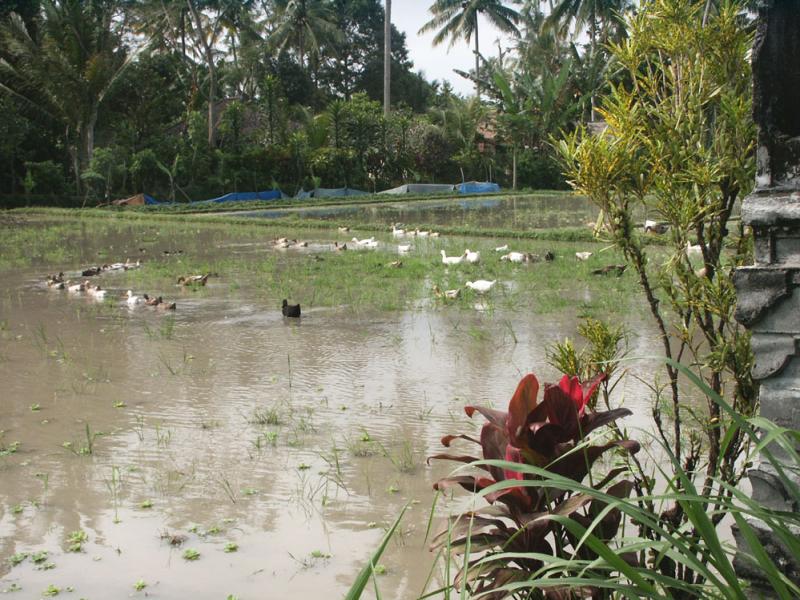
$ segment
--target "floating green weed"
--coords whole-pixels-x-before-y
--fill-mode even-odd
[[[182,555],[183,559],[189,561],[194,561],[200,558],[200,552],[194,549],[186,549]]]
[[[0,457],[4,457],[9,456],[16,453],[20,446],[20,442],[18,441],[11,442],[10,444],[6,444],[3,439],[5,432],[2,430],[0,430]]]
[[[81,530],[71,532],[67,539],[67,551],[76,553],[82,551],[82,547],[84,543],[88,542],[88,534]]]

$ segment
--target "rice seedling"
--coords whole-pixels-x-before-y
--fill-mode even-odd
[[[123,483],[120,469],[116,466],[112,466],[110,472],[110,477],[105,479],[105,484],[111,495],[113,507],[114,507],[114,517],[113,522],[116,524],[120,522],[119,515],[120,494]]]
[[[158,447],[165,448],[170,444],[172,437],[172,430],[168,428],[163,428],[163,423],[157,423],[155,426],[156,439]]]
[[[49,485],[49,473],[45,472],[38,472],[33,475],[37,479],[42,483],[43,488],[41,502],[42,504],[46,504],[46,498],[48,493]]]
[[[252,424],[262,426],[280,426],[282,423],[280,412],[277,406],[274,405],[269,407],[258,407],[254,409],[252,415],[248,421]]]
[[[66,441],[61,445],[72,452],[77,456],[82,456],[93,455],[95,450],[95,442],[96,438],[105,435],[103,432],[92,432],[90,425],[87,421],[84,430],[84,437],[82,441],[76,443],[71,441]]]
[[[224,492],[233,505],[237,503],[237,496],[233,486],[230,482],[225,475],[220,474],[217,479]]]
[[[135,415],[135,423],[133,429],[137,436],[140,442],[143,442],[145,437],[145,421],[143,415]]]
[[[135,591],[140,591],[144,590],[147,586],[147,583],[142,579],[140,579],[135,582],[133,586]]]
[[[416,453],[413,448],[410,441],[404,439],[399,449],[392,451],[388,450],[385,446],[377,442],[381,449],[384,456],[388,458],[397,471],[404,474],[412,474],[417,468],[421,461],[421,456]]]

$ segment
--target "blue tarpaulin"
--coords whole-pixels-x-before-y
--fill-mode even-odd
[[[251,192],[247,192],[229,193],[219,197],[207,200],[206,202],[210,202],[219,203],[237,201],[270,200],[278,199],[282,198],[282,192],[279,190],[267,190],[269,191]]]
[[[250,192],[239,192],[229,193],[222,196],[210,199],[189,202],[189,204],[223,203],[227,202],[242,201],[271,200],[280,199],[286,197],[281,190],[266,190],[268,191]],[[145,204],[175,204],[173,203],[159,201],[144,193]]]
[[[471,182],[466,182],[458,185],[458,190],[460,194],[488,193],[500,192],[500,187],[497,183],[489,182],[479,182],[473,181]]]

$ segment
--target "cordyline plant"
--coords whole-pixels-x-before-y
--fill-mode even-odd
[[[533,374],[528,374],[519,383],[506,412],[486,407],[468,406],[464,409],[471,418],[477,411],[487,419],[478,439],[464,434],[444,436],[442,443],[447,447],[458,438],[480,445],[481,456],[441,454],[430,457],[470,463],[486,472],[479,475],[459,474],[439,480],[434,487],[441,491],[458,485],[485,498],[491,505],[454,516],[450,528],[438,535],[433,546],[447,546],[452,554],[463,555],[463,566],[455,581],[457,587],[465,586],[473,593],[488,598],[505,598],[509,584],[527,582],[543,564],[542,557],[595,559],[591,549],[579,542],[563,520],[568,519],[586,528],[593,527],[595,536],[608,542],[617,536],[622,514],[602,499],[571,491],[570,481],[579,484],[588,478],[587,486],[612,498],[628,497],[634,482],[618,477],[627,471],[627,467],[615,467],[597,480],[593,471],[594,463],[608,451],[616,449],[634,455],[639,449],[639,443],[628,439],[600,440],[592,432],[632,413],[623,407],[596,413],[587,407],[605,375],[601,374],[584,385],[575,377],[564,376],[558,384],[545,384],[542,400],[538,402],[539,382]],[[568,588],[556,582],[543,593],[548,599],[595,596],[593,589]],[[533,466],[561,479],[559,484],[551,478],[520,470]]]

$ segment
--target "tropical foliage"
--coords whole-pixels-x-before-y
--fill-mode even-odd
[[[609,47],[624,76],[619,83],[613,83],[599,110],[609,127],[597,136],[579,130],[558,144],[572,186],[587,194],[603,212],[599,234],[622,250],[638,277],[657,331],[665,359],[665,385],[654,384],[653,424],[662,445],[670,450],[677,491],[690,490],[705,499],[701,507],[693,503],[691,511],[704,510],[705,516],[692,515],[685,504],[677,500],[658,514],[658,528],[639,520],[640,536],[660,542],[680,534],[699,543],[683,549],[695,554],[681,562],[661,559],[650,564],[665,577],[679,579],[688,586],[702,586],[708,579],[700,530],[689,526],[698,518],[708,519],[711,527],[718,526],[726,513],[719,508],[730,504],[746,471],[750,439],[733,414],[749,418],[756,410],[757,392],[751,374],[753,362],[748,333],[735,321],[734,269],[751,261],[751,237],[731,219],[736,202],[751,188],[754,177],[755,131],[751,120],[749,63],[747,57],[752,41],[737,3],[725,3],[710,15],[704,3],[689,3],[678,0],[654,0],[628,22],[628,39]],[[651,218],[667,225],[671,251],[664,260],[651,257],[634,225],[633,210],[647,211]],[[686,368],[718,397],[724,397],[736,412],[728,414],[711,398],[699,406],[691,406],[678,376]],[[640,509],[653,513],[654,477],[642,470],[635,475],[642,492]]]
[[[588,118],[589,78],[582,67],[590,51],[556,28],[546,28],[538,2],[517,3],[500,0],[431,4],[431,23],[442,39],[478,41],[478,22],[486,19],[511,35],[512,48],[500,48],[498,58],[476,53],[476,70],[463,74],[479,87],[481,98],[457,96],[447,82],[430,81],[412,68],[404,35],[394,28],[390,40],[391,111],[386,115],[376,109],[384,94],[384,14],[381,0],[187,0],[172,2],[157,0],[34,0],[0,5],[0,100],[5,118],[0,126],[0,193],[25,202],[42,195],[60,203],[64,195],[95,203],[140,192],[178,201],[215,196],[227,192],[281,187],[288,193],[313,186],[379,189],[416,181],[453,182],[465,179],[496,180],[505,187],[564,187],[547,138]]]
[[[463,556],[462,568],[454,582],[456,587],[466,586],[472,593],[490,598],[506,597],[506,588],[525,584],[545,563],[543,557],[566,559],[574,555],[590,562],[598,555],[574,533],[574,526],[588,527],[599,515],[602,522],[595,531],[599,538],[607,541],[616,537],[622,514],[599,497],[575,491],[586,478],[588,488],[612,498],[627,497],[634,485],[631,480],[619,477],[628,470],[623,466],[612,468],[599,477],[594,470],[595,463],[609,451],[634,454],[639,450],[638,442],[599,435],[596,431],[631,413],[623,408],[597,412],[589,408],[604,373],[583,384],[575,377],[564,376],[557,385],[545,384],[541,401],[538,397],[539,383],[534,374],[527,374],[520,382],[505,412],[491,408],[466,406],[466,414],[471,416],[478,412],[487,420],[478,439],[464,434],[444,436],[442,442],[446,447],[459,438],[480,445],[481,456],[442,454],[431,457],[469,463],[485,471],[479,474],[458,474],[439,481],[435,486],[440,492],[456,485],[482,495],[491,506],[467,511],[452,518],[451,526],[440,534],[435,544],[447,546],[450,556]],[[556,486],[541,474],[523,470],[525,466],[535,467],[563,480]],[[569,597],[564,585],[553,585],[547,597]]]

